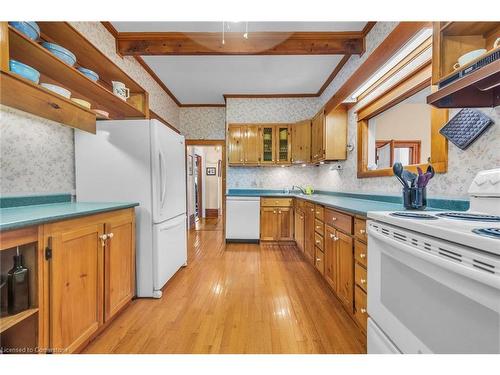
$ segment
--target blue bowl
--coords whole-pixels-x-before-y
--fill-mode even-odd
[[[89,69],[81,67],[77,67],[77,71],[78,70],[93,81],[98,81],[99,79],[99,75],[93,71]]]
[[[39,38],[40,34],[40,29],[36,22],[9,22],[10,25],[30,39],[35,41]]]
[[[50,52],[71,66],[74,66],[76,62],[76,57],[72,52],[61,46],[54,43],[44,42],[43,41],[42,46],[45,48]]]
[[[11,71],[37,84],[38,84],[40,78],[40,74],[38,71],[31,67],[18,61],[14,60],[10,59],[12,60],[9,60],[9,65],[10,71]]]

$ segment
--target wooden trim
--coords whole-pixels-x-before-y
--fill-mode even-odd
[[[186,139],[185,142],[187,146],[219,146],[224,147],[225,145],[225,140],[219,140],[199,139]]]
[[[38,227],[36,226],[29,227],[11,230],[0,232],[0,251],[9,249],[16,246],[19,246],[38,241]]]
[[[175,127],[169,123],[163,118],[150,109],[149,111],[150,113],[150,119],[155,119],[161,122],[165,125],[173,130],[179,134],[181,134],[181,132]]]
[[[189,227],[190,229],[194,227],[195,227],[195,215],[193,214],[192,213],[189,217]]]
[[[224,107],[225,109],[226,105],[225,103],[223,104],[180,104],[180,107],[183,108],[198,108],[196,107],[203,108],[208,108],[215,107],[213,108]]]
[[[339,89],[330,100],[326,103],[325,108],[326,114],[340,105],[353,91],[365,82],[404,45],[411,38],[419,32],[423,28],[430,24],[429,22],[400,22],[388,36],[350,77]]]
[[[360,54],[364,52],[364,35],[359,31],[344,31],[342,32],[253,32],[248,40],[241,37],[241,33],[231,32],[225,33],[225,44],[222,44],[222,34],[217,32],[119,32],[117,38],[118,52],[123,55],[242,55],[313,55],[338,54]]]
[[[116,39],[119,33],[116,29],[112,24],[111,22],[107,21],[101,21],[101,23],[113,36]]]
[[[369,22],[367,22],[367,23],[361,32],[364,37],[368,34],[375,25],[378,22],[371,21]]]
[[[208,218],[215,218],[219,216],[219,209],[205,209],[205,217]]]
[[[338,74],[343,67],[347,62],[350,59],[351,55],[344,55],[344,56],[334,69],[330,75],[321,87],[316,94],[316,96],[320,96]]]
[[[296,98],[311,97],[315,97],[319,96],[315,93],[299,93],[295,94],[224,94],[223,96],[225,100],[229,98]]]
[[[0,22],[0,69],[4,71],[10,71],[9,64],[9,28],[7,22]]]

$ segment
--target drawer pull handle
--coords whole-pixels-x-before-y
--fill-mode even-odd
[[[316,258],[316,261],[319,262],[322,260],[320,258]]]
[[[314,209],[310,209],[312,213],[314,210]]]
[[[336,221],[338,219],[336,217],[332,217],[332,221]]]
[[[363,229],[360,229],[359,232],[360,234],[364,234],[367,232]]]
[[[112,232],[108,234],[108,238],[110,238],[110,239],[114,237],[114,235]]]
[[[278,211],[273,211],[274,214],[278,213],[276,212]]]
[[[368,311],[364,308],[361,308],[360,311],[363,315],[364,314]]]
[[[316,240],[316,244],[320,244],[320,240]]]
[[[335,241],[337,241],[339,238],[333,234],[330,234],[330,238],[331,238]]]
[[[362,259],[366,258],[366,254],[364,253],[360,253],[360,258]]]
[[[102,241],[105,241],[108,237],[108,235],[106,234],[104,234],[99,237]]]
[[[320,229],[320,226],[316,226],[316,229]]]
[[[361,284],[366,284],[366,279],[360,279]]]
[[[282,212],[283,211],[278,211],[278,214],[281,214]]]
[[[315,211],[317,212],[315,213],[319,215],[320,213],[320,211]]]

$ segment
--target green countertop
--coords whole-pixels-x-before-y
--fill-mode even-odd
[[[306,195],[295,192],[287,194],[277,190],[247,189],[231,189],[226,193],[226,197],[243,196],[280,197],[294,197],[299,198],[343,211],[362,216],[367,216],[368,211],[404,211],[405,209],[401,201],[401,197],[390,195],[382,195],[362,193],[351,193],[320,191],[311,195]],[[469,203],[467,200],[456,200],[441,198],[428,199],[428,205],[427,210],[437,210],[442,209],[458,211],[464,211],[468,209]]]
[[[140,204],[130,202],[126,203],[86,202],[61,202],[57,203],[34,204],[2,208],[0,208],[0,230],[2,231],[14,229],[51,222],[90,215],[99,213],[134,207]]]

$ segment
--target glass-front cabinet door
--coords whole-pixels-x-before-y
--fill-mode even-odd
[[[262,139],[261,142],[261,164],[271,164],[275,163],[275,147],[276,127],[273,125],[263,125],[261,128]]]
[[[287,164],[291,162],[291,140],[290,142],[291,134],[289,125],[276,125],[276,162],[279,164]]]

